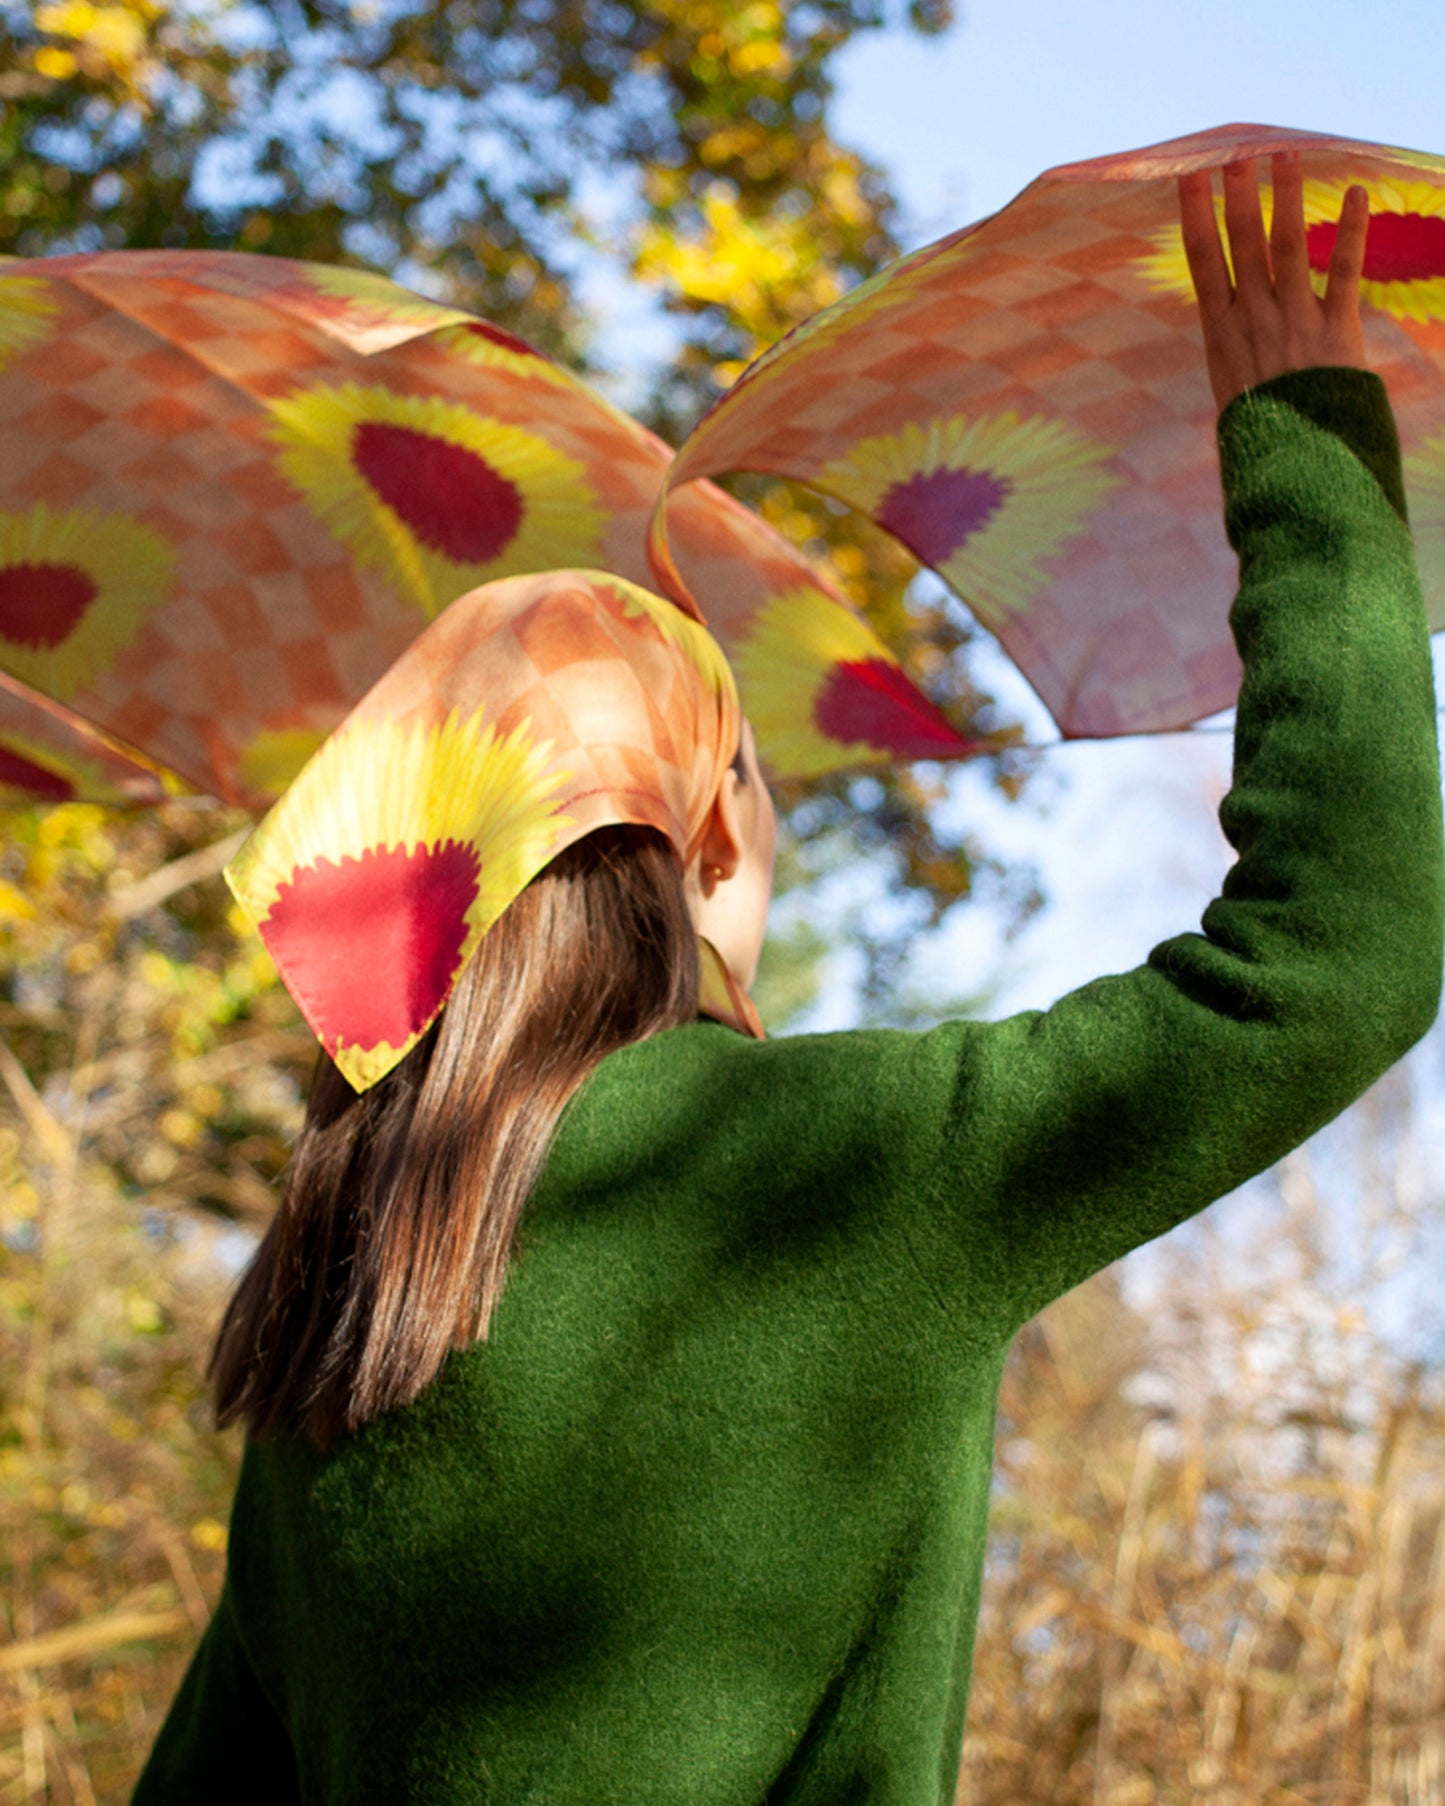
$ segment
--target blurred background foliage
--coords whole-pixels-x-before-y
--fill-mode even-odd
[[[220,246],[375,267],[478,311],[607,381],[607,345],[589,330],[591,299],[611,283],[650,298],[661,352],[627,397],[675,440],[752,355],[894,254],[895,210],[883,172],[835,141],[829,126],[830,59],[864,32],[943,29],[947,4],[838,0],[456,0],[451,4],[189,0],[0,2],[0,255],[108,246]],[[0,1625],[0,1801],[123,1802],[220,1585],[238,1439],[211,1430],[201,1374],[223,1295],[268,1214],[301,1108],[314,1049],[258,945],[231,913],[217,872],[246,824],[227,812],[181,802],[130,819],[81,806],[0,811],[0,1545],[7,1568]],[[1444,1407],[1426,1369],[1401,1366],[1368,1309],[1349,1309],[1306,1256],[1325,1208],[1298,1167],[1288,1221],[1301,1269],[1244,1298],[1193,1259],[1156,1320],[1137,1318],[1109,1275],[1061,1302],[1019,1341],[1001,1405],[999,1502],[960,1799],[972,1802],[1445,1801]],[[938,774],[925,767],[786,793],[780,887],[797,897],[864,856],[912,906],[853,926],[865,957],[861,1004],[874,1021],[918,1018],[893,984],[909,938],[984,879],[1022,916],[1036,900],[1028,877],[934,827]],[[879,538],[805,493],[759,481],[739,487],[780,529],[824,558],[963,732],[995,735],[994,780],[1016,795],[1029,763],[972,673],[968,620]],[[765,1017],[782,1025],[813,1000],[828,942],[809,910],[783,907],[759,989]],[[1296,1350],[1302,1394],[1289,1400],[1250,1364],[1261,1333],[1313,1298],[1335,1361]],[[1394,1140],[1359,1179],[1387,1222],[1445,1221],[1440,1200],[1401,1200],[1389,1190]]]
[[[258,942],[236,931],[217,869],[241,822],[230,814],[178,804],[132,819],[83,805],[0,813],[0,1543],[6,1564],[4,1641],[0,1641],[0,1799],[125,1801],[157,1717],[219,1588],[237,1449],[210,1428],[202,1377],[221,1289],[274,1204],[271,1187],[301,1116],[302,1085],[314,1051]]]

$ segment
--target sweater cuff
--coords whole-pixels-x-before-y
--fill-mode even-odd
[[[1242,457],[1248,457],[1260,432],[1269,433],[1269,421],[1285,408],[1335,435],[1371,473],[1399,518],[1408,525],[1398,437],[1385,386],[1378,374],[1357,367],[1318,367],[1286,373],[1245,391],[1233,399],[1219,416],[1218,429],[1221,462],[1226,470]]]

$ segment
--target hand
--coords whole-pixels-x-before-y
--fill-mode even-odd
[[[1183,244],[1199,304],[1210,383],[1220,412],[1241,391],[1289,371],[1323,365],[1366,365],[1360,310],[1360,284],[1369,219],[1368,195],[1353,185],[1344,198],[1323,300],[1311,286],[1303,208],[1303,176],[1298,152],[1272,157],[1273,214],[1271,231],[1266,239],[1253,159],[1224,168],[1225,217],[1234,272],[1233,279],[1219,238],[1209,171],[1198,171],[1178,181]]]

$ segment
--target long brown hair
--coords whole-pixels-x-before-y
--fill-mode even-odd
[[[598,830],[561,854],[520,894],[482,941],[436,1025],[388,1076],[359,1096],[322,1053],[279,1210],[229,1302],[209,1363],[219,1425],[243,1420],[254,1437],[299,1431],[321,1446],[420,1395],[452,1349],[483,1337],[502,1289],[522,1213],[566,1103],[605,1054],[696,1015],[699,957],[676,856],[663,836],[648,828],[616,826]]]

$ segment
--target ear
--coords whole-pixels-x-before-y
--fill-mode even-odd
[[[738,806],[739,777],[731,767],[724,773],[698,853],[700,885],[704,896],[711,896],[717,885],[733,876],[739,864],[743,842]]]

